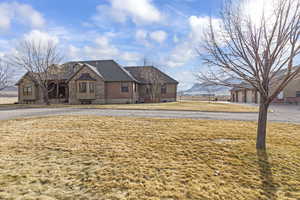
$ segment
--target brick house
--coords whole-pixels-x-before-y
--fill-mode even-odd
[[[150,88],[153,83],[149,76],[146,75],[151,72],[159,79],[159,83],[161,88],[159,98],[159,102],[167,102],[176,101],[177,89],[178,82],[166,74],[152,66],[123,67],[114,61],[112,60],[94,60],[92,61],[85,61],[69,62],[59,66],[53,66],[57,72],[54,75],[48,76],[47,80],[49,100],[52,103],[85,104],[99,104],[128,103],[151,102],[155,101],[150,98],[146,88]],[[16,85],[18,86],[18,102],[22,104],[27,103],[39,104],[43,103],[43,95],[38,85],[34,81],[34,74],[28,72],[20,79]]]

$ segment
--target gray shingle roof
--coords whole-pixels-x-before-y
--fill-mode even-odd
[[[151,80],[147,80],[147,78],[149,78],[152,76],[148,76],[147,73],[157,73],[162,82],[167,83],[178,84],[178,81],[177,81],[166,74],[153,66],[131,66],[129,67],[124,67],[124,69],[128,71],[138,82],[146,84],[147,83],[151,83]]]
[[[102,76],[105,81],[112,81],[110,82],[117,81],[136,81],[131,74],[130,74],[114,61],[112,60],[92,60],[90,61],[80,61],[70,62],[67,64],[75,64],[77,63],[86,64],[88,65],[95,70]]]

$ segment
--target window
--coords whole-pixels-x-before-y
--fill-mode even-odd
[[[296,97],[300,97],[300,91],[296,91]]]
[[[31,96],[32,94],[32,86],[24,86],[23,91],[23,95],[26,96]]]
[[[167,93],[167,89],[166,85],[163,85],[161,88],[161,94],[166,94]]]
[[[129,90],[128,83],[122,83],[121,86],[121,92],[129,92]]]
[[[86,93],[87,91],[87,82],[79,82],[79,92],[82,93]]]
[[[93,82],[89,82],[89,87],[90,93],[94,93],[95,91],[95,83]]]

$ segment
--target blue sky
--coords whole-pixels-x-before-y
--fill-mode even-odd
[[[14,51],[14,46],[19,40],[31,38],[42,40],[51,40],[59,45],[64,53],[65,60],[104,59],[113,59],[123,65],[142,65],[145,58],[148,64],[157,65],[180,82],[179,89],[187,89],[195,82],[193,74],[200,70],[202,64],[194,50],[201,41],[202,30],[208,25],[209,16],[215,17],[221,6],[222,0],[100,0],[86,0],[82,1],[66,0],[28,0],[10,1],[0,0],[0,57],[4,57]]]

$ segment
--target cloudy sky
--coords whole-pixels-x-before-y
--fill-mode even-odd
[[[142,65],[144,58],[151,64],[162,66],[165,71],[180,81],[180,89],[187,89],[195,82],[193,74],[201,69],[201,62],[195,53],[195,49],[201,40],[202,29],[208,25],[209,16],[216,16],[221,6],[221,0],[97,0],[86,0],[82,1],[68,0],[20,0],[13,1],[0,0],[0,58],[12,52],[18,40],[31,38],[45,40],[51,40],[59,45],[63,50],[66,60],[103,59],[113,59],[123,65]]]

